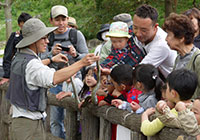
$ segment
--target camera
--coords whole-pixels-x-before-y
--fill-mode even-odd
[[[62,45],[58,46],[62,48],[62,51],[67,51],[67,53],[70,49],[70,48],[66,46],[60,46]]]

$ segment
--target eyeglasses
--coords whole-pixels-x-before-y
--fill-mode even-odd
[[[48,40],[48,36],[45,36],[40,39],[47,41],[45,40]]]

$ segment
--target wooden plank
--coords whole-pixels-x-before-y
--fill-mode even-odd
[[[78,129],[79,125],[78,127],[77,116],[77,112],[69,109],[66,109],[66,113],[65,117],[64,122],[66,133],[66,139],[69,140],[77,140],[77,135]]]
[[[100,118],[100,126],[99,130],[100,128],[99,135],[99,140],[110,140],[111,138],[111,123],[107,120],[106,120],[101,117]]]
[[[10,104],[6,98],[5,99],[6,92],[5,90],[1,90],[2,97],[1,106],[1,111],[0,109],[1,113],[1,118],[0,127],[0,131],[1,135],[0,133],[1,138],[4,138],[4,140],[9,140],[9,125],[7,125],[11,123],[9,119],[7,119],[9,114]]]
[[[98,137],[99,129],[99,120],[96,116],[92,115],[88,109],[89,108],[82,108],[81,115],[81,127],[82,133],[81,140],[99,140],[99,135]]]

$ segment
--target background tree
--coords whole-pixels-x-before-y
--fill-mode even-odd
[[[170,13],[175,12],[176,13],[177,6],[178,0],[165,0],[165,18],[169,16]]]
[[[4,7],[5,15],[6,29],[6,39],[7,41],[12,31],[12,16],[11,12],[12,8],[11,10],[12,0],[5,0],[5,3],[0,2],[0,6],[3,6]]]

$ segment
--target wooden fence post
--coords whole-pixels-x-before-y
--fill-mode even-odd
[[[100,118],[100,127],[99,136],[99,140],[110,140],[111,138],[111,123],[107,120],[101,117]]]
[[[66,133],[66,139],[69,140],[77,140],[78,122],[77,124],[77,111],[75,111],[71,109],[66,109],[66,114],[64,122]]]
[[[5,97],[6,95],[6,91],[8,90],[4,89],[1,89],[0,92],[2,93],[0,93],[2,97],[0,98],[2,99],[1,102],[1,108],[0,113],[1,111],[0,115],[1,114],[0,131],[0,136],[1,136],[0,138],[4,138],[4,140],[9,140],[9,124],[11,123],[11,119],[9,115],[10,104]],[[5,86],[4,84],[3,86]]]
[[[99,140],[99,135],[98,137],[99,129],[99,120],[96,116],[92,115],[92,114],[87,107],[83,107],[85,108],[82,108],[81,115],[81,127],[82,133],[81,140]]]

